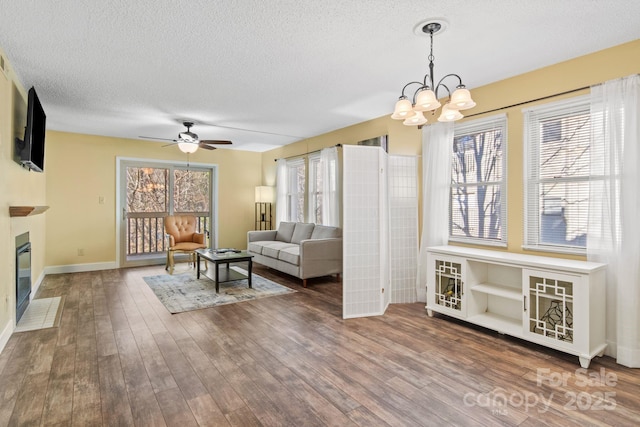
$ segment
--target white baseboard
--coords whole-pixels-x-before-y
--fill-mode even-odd
[[[0,335],[0,353],[1,353],[6,345],[12,334],[15,328],[15,324],[13,321],[9,321],[4,329]]]
[[[613,358],[617,358],[617,342],[615,341],[607,340],[607,346],[605,350],[604,355],[609,356]]]
[[[45,276],[45,272],[43,271],[37,279],[32,285],[31,294],[30,293],[30,298],[32,301],[37,292]]]
[[[44,271],[44,275],[54,274],[71,273],[104,270],[116,269],[117,267],[116,262],[105,262],[101,263],[91,263],[83,264],[67,265],[51,266],[45,267]]]

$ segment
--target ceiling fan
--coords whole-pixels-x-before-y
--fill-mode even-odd
[[[188,121],[184,121],[183,124],[186,127],[186,131],[180,132],[177,139],[157,138],[155,137],[139,136],[139,138],[161,140],[174,141],[170,145],[177,144],[180,150],[186,153],[194,153],[199,148],[210,150],[217,149],[212,145],[229,145],[233,143],[228,140],[200,140],[197,134],[190,131],[194,124],[194,122]]]

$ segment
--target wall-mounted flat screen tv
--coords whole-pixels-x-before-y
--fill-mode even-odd
[[[16,140],[16,161],[26,168],[39,172],[43,172],[44,168],[45,135],[46,127],[46,115],[40,101],[33,86],[28,93],[27,118],[24,136],[24,140]]]

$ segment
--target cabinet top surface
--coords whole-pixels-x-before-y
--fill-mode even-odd
[[[529,267],[560,270],[586,274],[605,268],[606,264],[593,262],[541,256],[473,248],[445,245],[441,246],[428,247],[428,252],[454,256],[462,256],[468,259],[473,260],[502,264],[507,264]]]

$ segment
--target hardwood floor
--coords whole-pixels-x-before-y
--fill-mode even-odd
[[[342,320],[341,285],[328,278],[311,280],[305,290],[301,281],[257,265],[253,272],[295,289],[296,293],[172,315],[162,305],[144,282],[142,277],[166,273],[161,266],[46,276],[37,298],[65,295],[60,327],[13,334],[0,357],[0,425],[99,425],[122,426],[132,425],[293,426],[388,426],[599,425],[631,426],[640,424],[639,371],[618,366],[611,357],[595,358],[588,371],[581,370],[577,358],[441,317],[427,318],[423,304],[391,305],[384,317]]]

